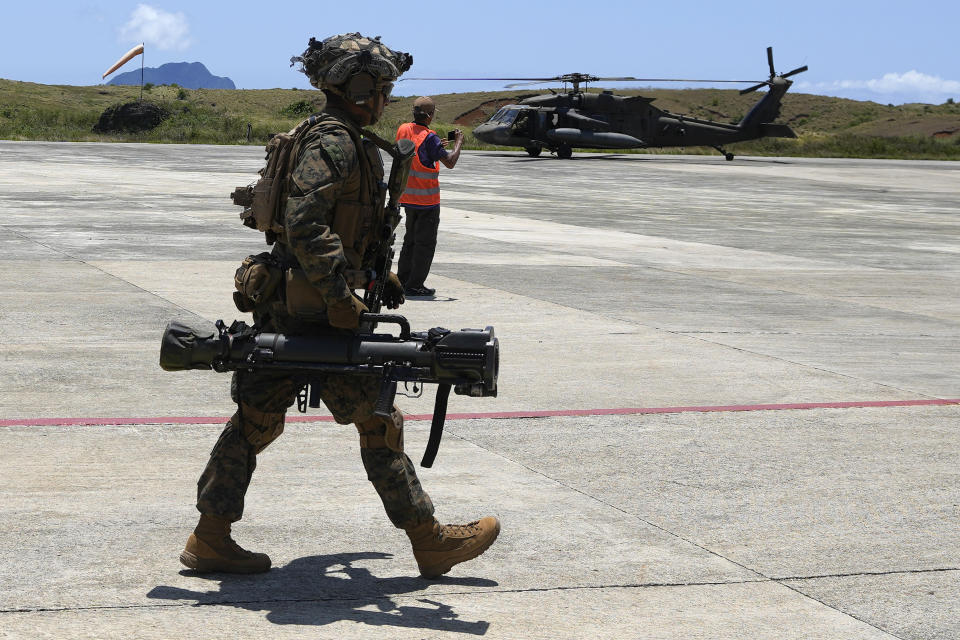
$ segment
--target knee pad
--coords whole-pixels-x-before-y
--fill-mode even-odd
[[[254,448],[255,455],[261,452],[283,433],[285,413],[270,413],[261,411],[242,402],[238,411],[232,418],[239,427],[241,434]]]
[[[371,449],[386,448],[396,452],[403,452],[403,414],[395,405],[389,417],[374,416],[355,423],[360,436],[360,444],[361,448]]]

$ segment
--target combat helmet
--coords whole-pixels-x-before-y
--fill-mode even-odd
[[[300,70],[305,73],[314,87],[332,92],[354,103],[361,104],[380,91],[388,94],[393,82],[412,65],[413,58],[410,54],[392,50],[380,42],[380,36],[369,38],[355,32],[328,37],[321,41],[311,38],[307,48],[302,55],[291,57],[291,66],[300,62]]]

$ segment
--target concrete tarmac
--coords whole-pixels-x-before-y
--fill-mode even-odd
[[[256,177],[262,148],[0,142],[0,469],[0,638],[598,638],[960,638],[960,335],[960,163],[693,156],[578,154],[569,162],[508,153],[464,153],[455,171],[441,171],[443,198],[438,253],[427,285],[438,288],[436,299],[410,299],[402,309],[416,329],[495,326],[503,350],[499,398],[450,398],[450,421],[434,468],[417,470],[443,522],[467,521],[488,513],[502,519],[502,535],[486,554],[434,582],[419,578],[404,534],[391,526],[362,469],[354,428],[332,424],[325,412],[290,413],[285,434],[260,455],[236,540],[271,555],[275,568],[262,576],[199,575],[182,569],[176,558],[196,519],[195,482],[232,407],[224,373],[166,373],[157,366],[160,333],[171,318],[201,327],[242,316],[231,301],[232,274],[244,256],[267,249],[260,235],[242,226],[227,194]],[[433,397],[399,400],[408,415],[406,447],[416,462],[426,441]]]

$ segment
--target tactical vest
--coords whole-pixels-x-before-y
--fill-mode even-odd
[[[422,125],[414,123],[405,123],[398,128],[396,139],[405,138],[412,140],[416,144],[417,152],[413,157],[413,163],[408,177],[406,190],[400,200],[400,204],[408,204],[420,206],[436,206],[440,204],[439,167],[435,161],[433,168],[426,167],[420,160],[419,155],[420,146],[427,136],[436,132]]]
[[[332,218],[328,222],[331,232],[339,237],[350,269],[361,269],[370,267],[372,258],[368,250],[377,240],[376,231],[383,223],[386,188],[383,182],[384,166],[377,145],[371,140],[361,137],[361,132],[350,124],[330,116],[324,124],[333,124],[347,131],[356,149],[359,169],[345,176]]]
[[[236,204],[245,207],[240,216],[245,225],[266,233],[268,245],[276,241],[285,244],[284,216],[287,199],[291,191],[291,175],[298,162],[309,132],[319,125],[339,127],[348,133],[356,149],[359,169],[346,176],[329,224],[331,232],[338,235],[350,268],[360,269],[366,266],[367,250],[376,239],[374,230],[379,228],[383,221],[386,190],[383,184],[384,169],[378,148],[374,142],[361,137],[361,132],[348,122],[330,114],[323,113],[310,116],[287,133],[275,135],[266,146],[266,164],[260,171],[260,179],[252,185],[237,188],[230,196]]]

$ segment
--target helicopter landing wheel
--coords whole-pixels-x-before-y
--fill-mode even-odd
[[[572,157],[572,153],[573,151],[569,144],[562,144],[557,147],[556,152],[558,159],[568,159]]]
[[[525,151],[527,152],[530,157],[536,157],[540,156],[542,149],[541,145],[533,145],[525,147]]]
[[[735,158],[734,154],[727,151],[719,145],[712,145],[714,149],[715,149],[724,156],[725,160],[731,161]]]

